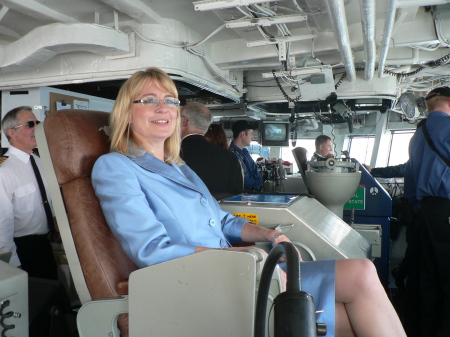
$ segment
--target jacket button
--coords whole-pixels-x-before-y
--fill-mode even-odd
[[[213,227],[217,224],[216,223],[215,219],[210,219],[209,224],[212,228]]]
[[[202,205],[206,205],[207,203],[207,199],[203,197],[202,197],[200,202],[201,202]]]

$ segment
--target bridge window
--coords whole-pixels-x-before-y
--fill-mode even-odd
[[[370,164],[371,159],[374,145],[375,137],[370,135],[368,136],[349,136],[349,144],[348,149],[351,158],[355,158],[357,160],[362,164]]]
[[[253,160],[257,161],[256,160],[261,157],[265,157],[268,158],[270,154],[270,148],[261,146],[258,142],[254,141],[252,141],[250,145],[247,148]]]
[[[254,140],[247,148],[252,158],[256,161],[260,157],[270,158],[270,147],[265,147],[261,145]],[[296,163],[294,156],[293,158],[292,149],[295,148],[291,145],[291,141],[289,141],[289,147],[280,147],[280,157],[284,161],[288,161],[293,163],[292,172],[296,174],[299,170]],[[315,151],[315,139],[301,138],[303,139],[297,139],[296,147],[303,147],[307,149],[308,160],[310,159]]]
[[[391,166],[405,163],[409,158],[408,148],[410,140],[414,134],[415,130],[402,130],[400,131],[392,131],[391,143],[389,153],[388,162],[388,166]]]

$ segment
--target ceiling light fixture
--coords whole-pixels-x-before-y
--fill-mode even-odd
[[[267,45],[284,43],[297,41],[301,40],[312,39],[316,37],[316,34],[307,34],[309,35],[296,36],[292,36],[280,38],[272,38],[274,39],[256,41],[247,43],[247,47],[251,47],[262,46]]]
[[[263,18],[258,18],[241,20],[229,21],[226,22],[226,28],[241,28],[245,27],[264,26],[269,26],[277,24],[284,24],[288,23],[301,22],[307,19],[307,15],[284,15],[280,16]]]
[[[278,0],[264,0],[266,1],[258,0],[206,0],[200,1],[193,2],[196,11],[204,11],[218,9],[224,9],[232,7],[245,6],[257,3],[269,2],[273,2]]]
[[[309,75],[322,72],[322,68],[320,67],[307,67],[309,68],[304,68],[285,71],[279,72],[275,72],[275,76],[278,77],[292,77],[304,75]],[[265,78],[272,78],[274,73],[270,72],[268,73],[262,73],[262,77]]]
[[[287,43],[302,40],[308,39],[312,39],[316,37],[316,34],[307,34],[309,35],[296,36],[292,36],[280,38],[271,38],[267,40],[264,40],[252,42],[247,43],[247,47],[263,46],[267,45],[278,44],[279,61],[286,61],[286,49],[287,51],[286,45]]]

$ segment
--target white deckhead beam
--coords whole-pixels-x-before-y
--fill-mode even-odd
[[[0,11],[0,22],[9,10],[9,8],[5,6],[2,6],[1,10]]]
[[[35,18],[40,21],[49,22],[49,21],[54,22],[54,21],[64,23],[78,23],[78,21],[71,17],[51,9],[40,3],[36,1],[32,0],[2,0],[1,4],[8,7],[13,10],[30,16]]]
[[[137,21],[144,24],[161,24],[162,18],[147,5],[143,2],[139,0],[99,0],[111,7],[131,17]]]

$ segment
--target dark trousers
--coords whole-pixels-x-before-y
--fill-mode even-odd
[[[50,242],[46,234],[43,235],[31,235],[13,238],[17,248],[17,253],[21,263],[22,269],[26,271],[29,277],[43,278],[57,280],[57,270]]]
[[[420,281],[421,325],[421,330],[422,336],[433,337],[446,337],[450,336],[450,200],[441,198],[427,197],[422,200],[420,213],[421,219],[420,233],[421,249]]]
[[[402,322],[408,337],[422,337],[420,330],[421,309],[420,302],[420,265],[421,253],[420,234],[419,230],[420,226],[420,221],[418,216],[413,222],[408,224],[406,230],[406,237],[407,247],[404,259],[401,263],[401,267],[404,268],[407,275],[405,290],[403,294],[402,305]]]

